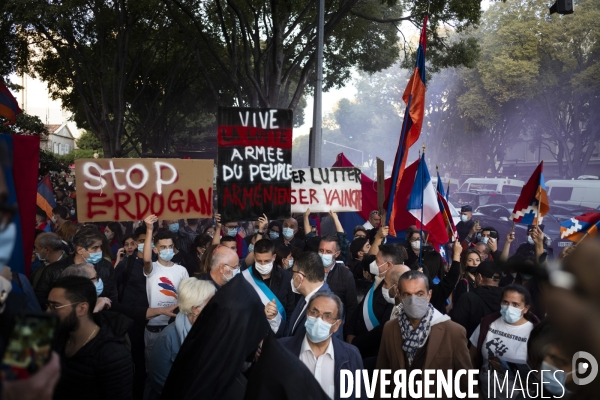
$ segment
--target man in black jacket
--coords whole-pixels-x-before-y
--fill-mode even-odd
[[[59,348],[62,358],[61,377],[54,394],[54,399],[81,399],[102,400],[129,399],[132,395],[133,365],[130,353],[126,343],[126,334],[132,321],[118,313],[105,312],[94,315],[93,310],[96,303],[96,289],[90,279],[78,276],[67,276],[56,281],[50,293],[48,300],[49,310],[57,313],[60,320],[59,328],[63,335]]]
[[[37,299],[42,309],[46,310],[48,296],[53,284],[60,276],[63,270],[73,263],[73,260],[63,251],[61,238],[55,233],[41,233],[36,239],[34,243],[36,256],[43,264],[37,268],[31,278],[31,282]]]
[[[454,306],[451,317],[453,321],[461,325],[466,329],[467,337],[470,337],[480,323],[482,318],[500,310],[500,305],[502,294],[502,289],[498,287],[501,275],[501,269],[494,262],[488,261],[484,261],[477,267],[476,278],[476,288],[460,297]]]
[[[328,285],[331,291],[341,299],[346,311],[344,318],[351,316],[355,311],[357,307],[357,293],[353,273],[341,262],[336,260],[339,256],[341,251],[338,238],[334,236],[322,237],[319,246],[319,254],[324,268],[325,276],[325,281]]]
[[[465,205],[461,207],[460,216],[461,220],[456,226],[457,232],[459,237],[459,241],[462,242],[467,236],[471,236],[476,233],[480,230],[479,226],[475,227],[475,223],[472,219],[472,214],[473,210],[470,205]]]
[[[267,239],[261,239],[256,242],[254,246],[254,253],[255,263],[247,269],[242,272],[242,276],[247,280],[256,292],[265,306],[265,311],[266,317],[274,333],[279,337],[284,335],[286,328],[286,320],[292,315],[295,305],[295,297],[290,285],[291,277],[291,272],[274,266],[275,258],[275,248],[272,242]]]
[[[282,235],[279,238],[274,240],[275,247],[281,244],[288,246],[295,247],[303,251],[305,248],[305,241],[295,237],[298,232],[298,221],[294,218],[288,218],[283,221]]]
[[[118,302],[118,294],[116,285],[114,279],[114,269],[110,261],[103,258],[102,247],[102,233],[97,229],[89,227],[84,227],[77,232],[73,238],[73,242],[75,249],[75,253],[73,260],[75,264],[81,264],[87,262],[94,265],[99,277],[103,283],[103,290],[99,297],[107,297],[113,302]]]

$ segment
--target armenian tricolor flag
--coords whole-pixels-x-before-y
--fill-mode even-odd
[[[7,125],[11,124],[15,124],[16,120],[16,115],[22,113],[22,110],[20,109],[16,100],[12,94],[8,89],[4,83],[0,80],[0,116],[5,117],[8,121]]]
[[[600,213],[596,212],[591,212],[570,219],[561,223],[560,227],[561,239],[567,239],[578,243],[584,236],[589,236],[593,237],[597,235],[600,228]]]
[[[49,175],[47,175],[38,183],[37,190],[36,205],[46,212],[48,218],[52,218],[52,210],[56,207],[56,203],[53,195],[53,191],[52,186]]]
[[[416,64],[413,74],[403,94],[403,100],[407,105],[406,109],[398,147],[393,167],[392,184],[388,201],[387,218],[386,226],[389,226],[389,235],[396,236],[395,226],[394,222],[397,215],[398,207],[394,200],[397,195],[405,168],[407,160],[407,156],[410,148],[419,138],[424,117],[424,113],[426,82],[425,71],[426,39],[426,30],[428,17],[426,14],[424,21],[420,38]]]
[[[511,218],[514,222],[518,222],[525,224],[537,225],[542,223],[543,216],[548,212],[550,208],[546,190],[543,172],[543,160],[538,166],[522,190],[519,198],[515,205]]]

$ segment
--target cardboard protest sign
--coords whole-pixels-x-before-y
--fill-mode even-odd
[[[217,183],[218,203],[216,207],[223,223],[240,221],[255,220],[264,213],[271,220],[286,218],[290,216],[292,161],[292,137],[293,115],[291,110],[281,109],[234,108],[218,108],[218,171]]]
[[[75,161],[75,172],[77,180],[77,196],[78,220],[84,222],[141,220],[154,213],[160,219],[203,218],[212,216],[213,160],[149,159],[80,159]]]
[[[298,169],[292,170],[292,213],[304,213],[308,207],[313,212],[329,212],[330,210],[338,212],[360,212],[362,207],[361,172],[359,168],[350,168],[335,167],[331,168],[318,168]]]

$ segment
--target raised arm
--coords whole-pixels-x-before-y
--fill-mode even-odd
[[[370,250],[368,254],[372,255],[376,255],[379,251],[379,247],[387,236],[389,231],[389,227],[387,226],[381,226],[378,230]]]
[[[216,213],[218,214],[215,214],[215,220],[216,222],[215,231],[212,242],[213,245],[218,245],[220,244],[221,232],[222,229],[221,220],[220,214]]]
[[[306,237],[309,237],[309,233],[310,235],[312,232],[312,230],[309,219],[310,213],[310,207],[309,209],[308,207],[303,216],[304,226],[304,232]]]
[[[154,215],[149,215],[144,221],[146,225],[146,236],[144,246],[143,258],[144,260],[144,271],[145,275],[150,275],[152,271],[152,247],[153,235],[154,223],[159,219]]]
[[[500,260],[504,261],[508,260],[510,249],[511,244],[515,239],[515,235],[514,231],[510,231],[507,235],[506,238],[501,255]]]

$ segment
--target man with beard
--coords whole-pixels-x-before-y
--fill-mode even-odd
[[[130,353],[127,347],[125,335],[131,323],[129,319],[117,313],[105,312],[94,315],[93,311],[96,304],[96,288],[89,278],[78,276],[67,276],[56,281],[48,297],[48,311],[56,313],[60,320],[61,341],[59,347],[62,358],[62,368],[60,380],[54,394],[54,399],[87,399],[102,400],[127,399],[132,397],[133,364]]]

